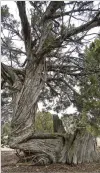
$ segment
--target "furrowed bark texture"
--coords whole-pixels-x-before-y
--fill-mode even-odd
[[[43,64],[39,64],[36,69],[34,73],[34,69],[32,64],[29,68],[28,68],[26,72],[26,76],[24,84],[22,87],[21,91],[14,94],[17,94],[15,98],[16,99],[14,105],[15,105],[14,109],[14,113],[12,121],[12,132],[10,144],[11,146],[11,143],[17,143],[24,138],[29,135],[29,134],[34,132],[35,114],[35,110],[37,101],[40,94],[41,90],[43,86],[43,82],[41,79],[41,73],[43,69]]]
[[[31,139],[28,141],[24,143],[20,144],[19,145],[19,149],[23,150],[26,152],[24,153],[29,153],[29,152],[34,155],[38,155],[37,154],[41,156],[41,160],[42,158],[42,153],[44,156],[44,164],[52,163],[56,163],[59,162],[60,157],[61,153],[60,151],[64,148],[63,147],[62,137],[56,137],[58,138],[50,139]],[[37,161],[39,161],[38,159]]]
[[[97,152],[96,140],[95,137],[94,137],[89,133],[85,131],[81,130],[82,131],[77,130],[79,131],[76,131],[74,135],[70,136],[69,139],[65,140],[65,146],[62,151],[62,156],[60,162],[63,163],[73,164],[86,163],[84,162],[88,163],[100,161],[100,152]]]
[[[12,147],[15,149],[20,149],[18,150],[23,151],[23,156],[19,151],[20,161],[23,162],[27,162],[33,165],[45,165],[53,163],[57,163],[76,164],[83,163],[88,162],[86,163],[91,163],[95,161],[100,161],[100,153],[98,152],[97,151],[96,145],[96,141],[94,137],[90,134],[85,131],[80,132],[75,131],[77,132],[73,135],[61,134],[33,134],[28,137],[26,141],[19,142],[19,143]]]

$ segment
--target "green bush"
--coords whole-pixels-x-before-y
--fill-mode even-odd
[[[36,116],[35,123],[35,131],[41,133],[52,133],[53,131],[53,120],[52,115],[48,112],[38,112]]]
[[[2,125],[1,132],[1,144],[6,145],[8,144],[8,138],[11,133],[11,131],[10,122],[6,122],[8,123],[4,123],[4,125]]]

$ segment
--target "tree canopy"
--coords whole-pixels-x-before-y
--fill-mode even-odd
[[[98,35],[98,33],[90,33],[91,28],[100,27],[100,19],[99,4],[92,1],[86,2],[82,2],[75,1],[69,2],[63,3],[65,2],[33,2],[31,1],[27,3],[19,1],[21,2],[16,2],[16,6],[19,12],[20,22],[15,19],[13,14],[10,14],[8,5],[3,5],[1,8],[1,36],[2,46],[1,44],[2,61],[1,65],[2,71],[2,80],[1,85],[3,90],[2,97],[6,99],[8,97],[10,101],[15,92],[20,91],[19,83],[24,84],[27,67],[33,62],[34,66],[33,72],[40,61],[43,61],[44,65],[43,70],[41,76],[41,80],[44,84],[39,97],[37,101],[42,101],[47,110],[53,110],[57,112],[66,110],[66,108],[72,104],[76,105],[75,95],[77,99],[78,98],[84,98],[81,102],[79,101],[82,108],[81,111],[90,112],[95,112],[96,116],[99,114],[99,80],[99,39],[92,43],[89,48],[84,51],[85,46],[91,42],[90,34],[91,36],[96,38]],[[74,88],[79,84],[81,87],[81,94]],[[27,14],[27,5],[30,6],[29,10],[29,14]],[[6,102],[6,107],[9,106],[9,100],[7,104]],[[2,98],[2,105],[4,101]],[[97,99],[98,101],[94,101]],[[80,23],[79,25],[78,20]]]
[[[1,7],[1,37],[2,43],[1,52],[4,59],[8,58],[7,61],[9,60],[10,64],[9,66],[2,62],[1,64],[2,70],[2,88],[8,87],[12,90],[17,90],[17,84],[14,84],[17,78],[19,82],[23,83],[25,79],[25,73],[27,65],[31,58],[35,66],[36,61],[36,65],[45,56],[45,63],[41,78],[45,84],[40,97],[44,102],[45,106],[48,99],[52,104],[52,109],[59,111],[67,108],[73,101],[73,93],[80,94],[75,90],[75,86],[77,83],[77,81],[83,73],[84,69],[83,64],[84,60],[83,49],[84,45],[86,45],[88,40],[85,39],[89,36],[89,30],[96,27],[100,25],[99,18],[100,14],[99,9],[99,2],[95,6],[95,2],[91,1],[87,2],[80,2],[76,1],[69,2],[63,3],[65,2],[34,2],[30,1],[27,5],[26,2],[20,2],[22,1],[16,3],[19,12],[20,22],[15,19],[13,15],[9,13],[9,8],[5,5]],[[30,3],[30,16],[27,16],[26,7]],[[55,103],[53,103],[54,97],[55,99]],[[22,26],[22,32],[21,29],[20,23]],[[22,58],[26,61],[21,61]],[[16,43],[14,39],[18,40]],[[21,44],[24,43],[25,47]],[[77,22],[80,21],[80,24]],[[78,17],[81,16],[81,18]]]
[[[90,125],[90,129],[92,132],[94,128],[95,133],[100,134],[100,40],[99,38],[90,44],[89,48],[86,48],[85,53],[85,57],[84,68],[85,66],[84,72],[84,76],[80,82],[81,98],[76,102],[80,102],[79,105],[79,107],[83,115],[83,119],[84,119],[86,124],[86,122]]]

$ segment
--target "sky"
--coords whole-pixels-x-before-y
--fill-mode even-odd
[[[15,19],[17,19],[19,22],[20,20],[18,11],[16,7],[16,3],[13,1],[1,1],[1,5],[7,5],[9,7],[10,13],[12,13],[14,15]],[[67,114],[70,114],[71,112],[71,114],[77,111],[77,109],[71,105],[66,111]],[[96,32],[100,31],[98,27],[95,28],[90,30],[89,33],[89,34],[94,33],[98,33]],[[43,105],[42,107],[42,103],[39,103],[39,109],[41,112]],[[27,14],[29,14],[29,10],[30,6],[28,4],[27,10]],[[91,35],[86,38],[87,40],[92,38],[93,36],[91,38]],[[76,22],[76,25],[80,25],[80,21],[77,22],[77,21],[76,20],[77,24]],[[62,114],[63,113],[59,113],[60,118]],[[78,86],[77,88],[76,86],[76,90],[79,90]],[[55,113],[57,112],[51,111],[51,113]],[[17,47],[18,45],[16,41]]]

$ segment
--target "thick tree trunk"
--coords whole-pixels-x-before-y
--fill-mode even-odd
[[[24,140],[13,147],[15,149],[21,149],[19,150],[24,152],[19,152],[17,153],[19,157],[21,162],[28,162],[28,164],[35,165],[45,165],[53,163],[57,163],[76,164],[88,162],[89,163],[97,161],[100,161],[100,153],[98,152],[97,151],[96,145],[96,141],[94,137],[90,134],[84,131],[78,132],[80,131],[75,131],[77,132],[73,135],[61,134],[34,134],[30,136],[25,140]]]
[[[40,63],[34,73],[34,68],[32,64],[31,65],[27,70],[26,73],[25,81],[22,87],[21,91],[17,91],[15,94],[14,99],[15,97],[14,104],[14,110],[12,122],[11,126],[12,128],[12,133],[10,139],[10,143],[9,143],[11,147],[15,144],[22,140],[28,136],[30,136],[30,134],[34,132],[35,117],[36,105],[39,95],[40,97],[41,90],[43,86],[43,82],[41,79],[41,74],[43,70],[43,65],[44,64]]]
[[[61,163],[75,164],[84,163],[89,163],[93,162],[100,161],[100,154],[97,150],[96,142],[96,138],[91,135],[91,134],[84,130],[76,130],[75,134],[71,136],[69,136],[69,138],[65,140],[65,145],[61,153],[62,153],[62,156],[60,160]]]

